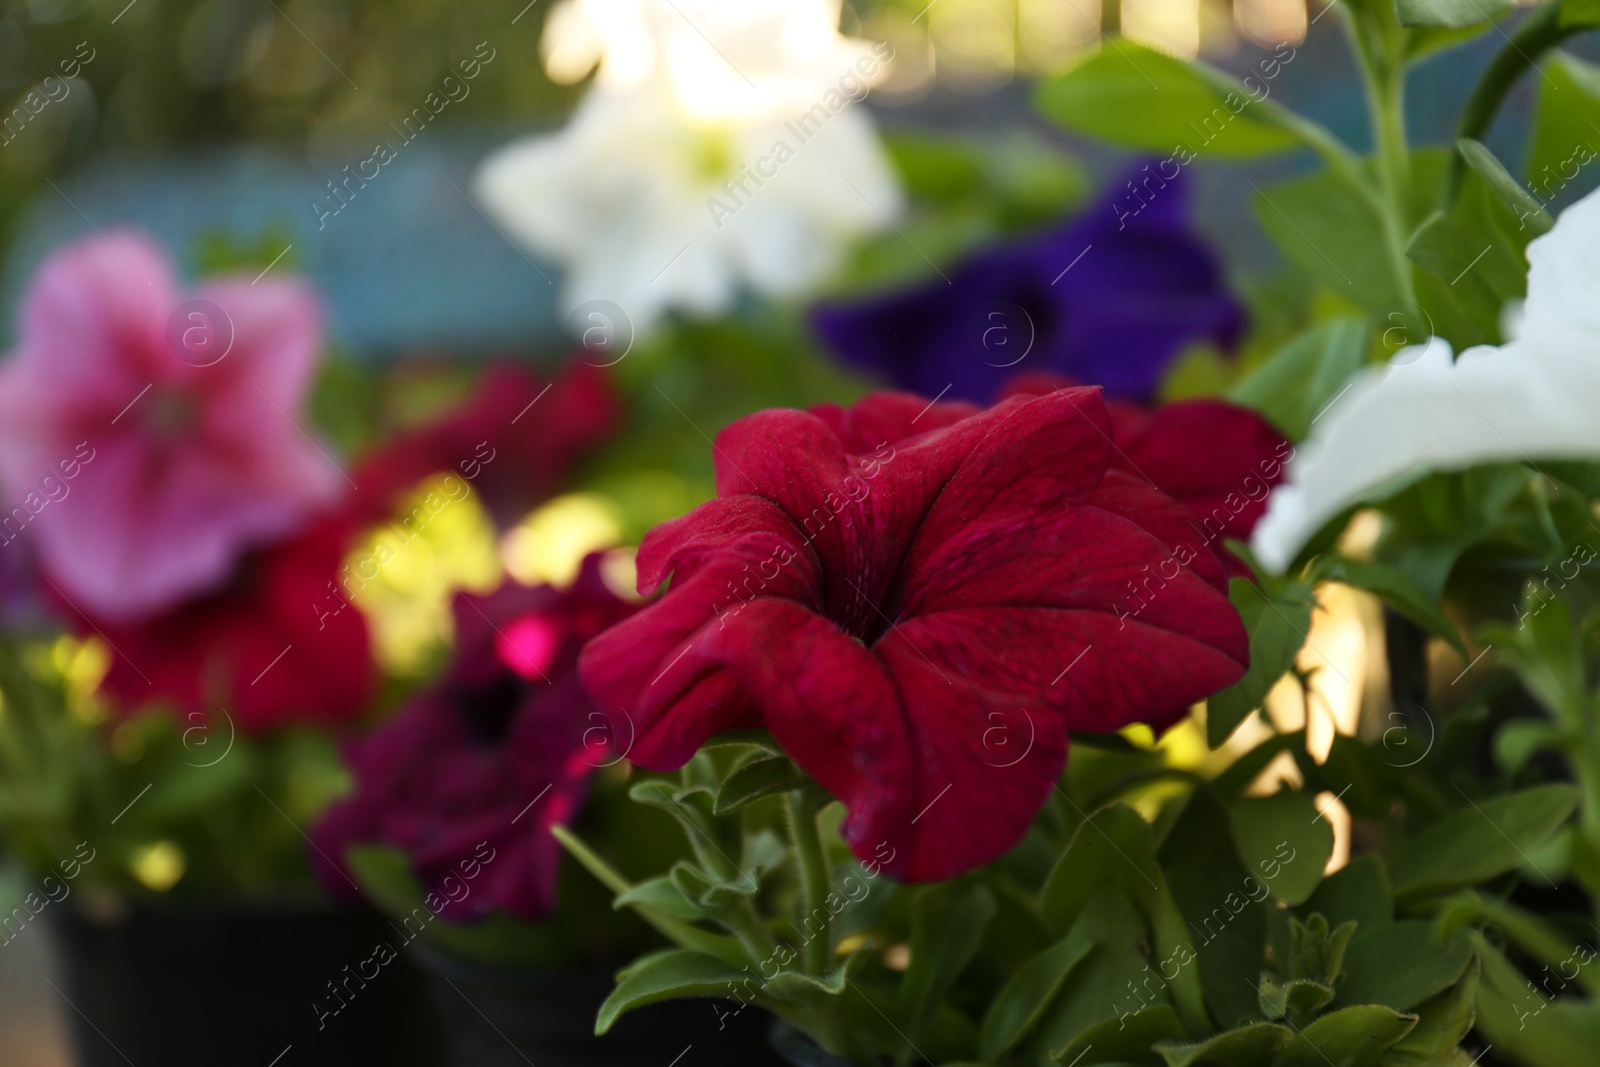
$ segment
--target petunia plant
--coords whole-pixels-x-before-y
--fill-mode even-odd
[[[1033,380],[990,409],[877,393],[849,408],[762,412],[730,425],[714,441],[719,496],[646,537],[638,555],[641,591],[668,590],[586,646],[579,667],[596,702],[625,711],[634,727],[630,760],[659,773],[632,786],[633,799],[676,818],[692,856],[640,880],[619,870],[624,859],[558,825],[554,833],[595,877],[676,946],[627,965],[596,1023],[603,1033],[628,1009],[674,997],[714,997],[705,1025],[720,1027],[750,1004],[770,1011],[827,1052],[857,1063],[1219,1063],[1276,1067],[1325,1048],[1374,1063],[1457,1063],[1472,1020],[1478,956],[1467,935],[1442,940],[1428,920],[1442,893],[1510,871],[1515,859],[1434,884],[1440,861],[1420,835],[1415,882],[1393,883],[1380,860],[1366,858],[1324,881],[1335,838],[1314,793],[1329,789],[1372,819],[1403,809],[1412,781],[1362,743],[1343,737],[1325,764],[1309,758],[1303,733],[1275,735],[1211,780],[1172,765],[1149,731],[1171,728],[1203,696],[1258,707],[1265,688],[1249,660],[1244,619],[1228,597],[1223,543],[1203,537],[1204,484],[1173,457],[1214,448],[1220,464],[1275,462],[1283,442],[1253,414],[1218,405],[1113,415],[1096,389]],[[1274,757],[1293,758],[1308,789],[1260,796],[1252,787]],[[1188,506],[1130,472],[1134,448]],[[1288,598],[1286,581],[1262,574],[1262,596]],[[1143,743],[1119,732],[1140,723]]]

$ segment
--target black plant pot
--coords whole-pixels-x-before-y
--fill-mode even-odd
[[[803,1032],[781,1020],[774,1020],[769,1031],[770,1046],[782,1057],[782,1062],[792,1067],[854,1067],[849,1061],[827,1052]]]
[[[342,1067],[365,1062],[404,1067],[439,1067],[443,1060],[439,1026],[420,973],[403,955],[390,959],[369,982],[350,977],[394,931],[378,914],[362,911],[239,905],[189,909],[132,908],[114,919],[92,918],[64,904],[46,912],[62,953],[69,1022],[82,1067],[214,1067],[221,1064],[261,1067]],[[329,983],[343,983],[343,1008],[328,990]]]
[[[496,967],[449,957],[418,944],[418,957],[431,977],[439,1015],[444,1019],[451,1067],[578,1067],[784,1067],[765,1037],[771,1018],[757,1008],[706,999],[661,1002],[627,1013],[604,1037],[593,1034],[597,1011],[614,986],[610,975]]]

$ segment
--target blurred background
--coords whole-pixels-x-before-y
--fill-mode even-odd
[[[581,89],[555,82],[540,59],[540,38],[551,0],[525,7],[483,1],[137,0],[129,6],[86,0],[22,0],[0,17],[0,92],[14,109],[79,50],[87,59],[64,97],[10,125],[0,152],[0,239],[6,244],[5,308],[45,250],[66,234],[128,220],[174,235],[190,267],[268,248],[317,280],[331,304],[335,337],[363,358],[394,359],[422,344],[478,347],[551,341],[558,328],[549,288],[465,198],[466,176],[487,148],[515,135],[559,125]],[[998,140],[1019,132],[1047,136],[1027,103],[1030,79],[1069,64],[1116,31],[1164,50],[1244,71],[1283,41],[1304,50],[1272,92],[1358,146],[1365,138],[1359,83],[1337,29],[1299,0],[939,0],[846,4],[843,31],[894,45],[896,59],[887,81],[874,88],[868,104],[888,129],[930,127]],[[499,56],[470,84],[470,96],[449,105],[362,196],[320,229],[311,204],[346,167],[366,157],[464,55],[486,40]],[[1213,170],[1199,175],[1200,224],[1227,247],[1236,270],[1247,272],[1269,264],[1268,244],[1247,221],[1250,170]],[[1442,139],[1463,70],[1481,65],[1500,39],[1489,33],[1464,49],[1442,53],[1416,73],[1410,100],[1412,126],[1420,140]],[[1495,136],[1513,156],[1521,127],[1502,121]],[[1087,149],[1080,155],[1092,175],[1106,174],[1112,162]],[[1276,160],[1259,166],[1268,174],[1296,164]]]

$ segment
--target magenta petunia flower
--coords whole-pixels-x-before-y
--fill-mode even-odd
[[[900,394],[875,394],[851,409],[767,410],[730,424],[714,444],[719,497],[647,535],[638,557],[641,591],[673,579],[665,596],[588,644],[579,663],[584,683],[600,705],[625,707],[638,730],[630,759],[653,770],[678,768],[709,736],[727,729],[765,727],[798,763],[847,807],[843,833],[859,857],[893,855],[886,869],[899,880],[942,880],[995,858],[1020,838],[1059,778],[1071,730],[1108,731],[1136,722],[1170,726],[1196,701],[1239,678],[1249,657],[1244,627],[1225,597],[1223,568],[1212,552],[1183,547],[1192,535],[1189,512],[1149,484],[1112,466],[1111,422],[1098,390],[1078,387],[1035,398],[1015,397],[984,411]],[[1133,586],[1145,591],[1140,609],[1126,607]]]
[[[1128,401],[1108,400],[1115,447],[1112,465],[1145,480],[1187,507],[1194,517],[1192,542],[1216,551],[1230,574],[1247,575],[1249,570],[1223,546],[1228,539],[1247,541],[1265,510],[1270,490],[1282,480],[1294,449],[1290,442],[1258,412],[1223,400],[1202,397],[1151,408]],[[1078,384],[1062,375],[1038,373],[1021,375],[1008,384],[1001,395],[1042,395]]]
[[[343,486],[340,474],[306,435],[301,410],[319,355],[320,321],[315,299],[305,285],[274,276],[221,278],[184,294],[157,246],[135,233],[88,237],[53,253],[34,277],[21,304],[17,345],[0,371],[0,479],[7,493],[4,541],[32,538],[44,574],[76,607],[101,618],[124,621],[150,615],[224,584],[244,551],[296,531]]]
[[[377,842],[405,851],[425,888],[448,900],[442,913],[458,920],[479,917],[498,909],[535,920],[554,909],[560,847],[549,828],[569,822],[581,804],[593,770],[620,761],[632,736],[630,726],[594,709],[579,684],[575,663],[582,643],[634,611],[634,605],[615,596],[602,581],[598,555],[592,555],[571,588],[505,586],[488,597],[461,595],[456,600],[457,649],[447,675],[370,735],[349,745],[345,758],[357,782],[354,794],[330,807],[314,832],[323,884],[332,892],[346,894],[351,884],[325,861],[341,864],[346,847]],[[458,899],[444,888],[459,881],[459,864],[491,855],[469,892]]]

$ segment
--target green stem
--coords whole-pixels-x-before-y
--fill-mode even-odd
[[[766,954],[760,951],[752,952],[751,947],[742,938],[738,941],[699,929],[687,923],[660,914],[650,908],[634,906],[635,913],[670,941],[681,947],[704,952],[737,967],[764,959]],[[626,878],[565,827],[557,825],[550,829],[566,852],[615,895],[619,896],[633,888]]]
[[[1511,90],[1524,73],[1535,65],[1544,53],[1554,48],[1567,38],[1590,28],[1582,25],[1562,25],[1560,19],[1563,4],[1549,3],[1536,9],[1521,22],[1485,70],[1464,109],[1457,130],[1456,139],[1482,140]],[[1445,207],[1453,202],[1465,177],[1466,164],[1459,152],[1453,152],[1445,195]]]
[[[773,959],[777,954],[777,940],[761,920],[750,901],[743,901],[722,920],[729,930],[735,935],[754,961],[763,962]]]
[[[1344,21],[1365,83],[1377,176],[1378,195],[1376,207],[1383,223],[1385,247],[1401,289],[1401,296],[1410,304],[1416,304],[1412,267],[1406,253],[1409,225],[1410,153],[1404,120],[1404,90],[1406,73],[1403,31],[1392,14],[1344,8]]]
[[[1560,931],[1537,916],[1502,901],[1487,899],[1471,891],[1465,891],[1451,902],[1459,909],[1457,919],[1464,916],[1480,922],[1485,921],[1499,928],[1508,939],[1538,961],[1558,969],[1575,954],[1574,945]],[[1592,998],[1600,997],[1600,979],[1580,970],[1578,980]]]
[[[793,847],[801,876],[804,907],[807,912],[801,926],[806,927],[815,917],[819,928],[806,939],[803,949],[803,959],[806,973],[816,976],[825,975],[831,954],[831,915],[826,904],[831,882],[829,866],[817,825],[818,808],[804,790],[794,790],[786,796]]]

